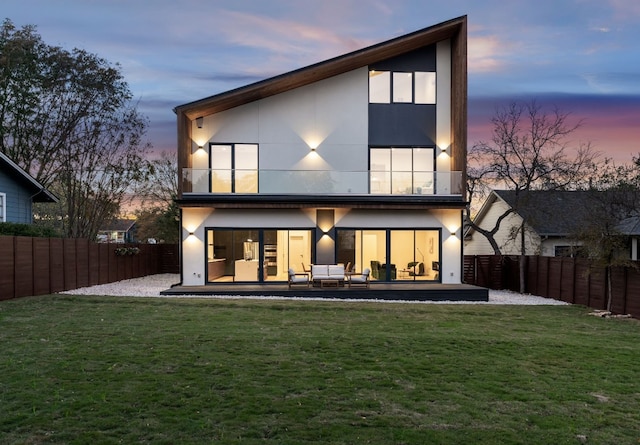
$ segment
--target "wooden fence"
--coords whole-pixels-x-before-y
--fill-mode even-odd
[[[162,244],[152,245],[143,244],[139,245],[108,244],[92,243],[85,239],[38,238],[15,236],[0,236],[0,300],[33,295],[42,295],[89,286],[107,283],[159,273],[179,273],[179,259],[178,246]],[[137,254],[117,255],[115,250],[122,247],[136,247],[140,250]]]
[[[525,256],[525,292],[536,295],[602,310],[607,309],[608,293],[606,282],[606,268],[595,266],[588,260],[577,258]],[[464,256],[464,279],[466,283],[494,289],[504,289],[519,291],[520,275],[519,256]],[[611,299],[611,312],[618,314],[629,314],[636,318],[640,318],[640,267],[613,267],[611,271],[612,280]]]

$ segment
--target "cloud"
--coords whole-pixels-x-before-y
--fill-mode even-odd
[[[506,65],[505,61],[509,56],[509,50],[512,45],[506,42],[501,41],[499,37],[494,35],[490,36],[470,36],[468,42],[468,64],[470,72],[485,73],[497,72],[503,70]]]
[[[301,57],[319,59],[329,58],[339,54],[352,51],[366,46],[369,42],[365,40],[350,37],[331,31],[328,27],[303,23],[298,21],[286,19],[280,19],[243,12],[225,10],[218,13],[218,25],[215,32],[221,32],[229,42],[243,47],[261,50],[266,50],[274,54],[285,55],[289,57]]]

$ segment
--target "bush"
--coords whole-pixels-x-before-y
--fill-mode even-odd
[[[11,236],[47,237],[49,238],[54,237],[60,237],[60,235],[54,230],[50,228],[37,226],[36,225],[15,223],[3,222],[0,225],[0,235]]]

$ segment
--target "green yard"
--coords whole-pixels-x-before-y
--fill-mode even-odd
[[[111,443],[196,444],[309,444],[640,444],[640,321],[628,319],[604,319],[588,316],[588,308],[564,306],[439,305],[142,298],[47,296],[0,302],[0,444],[107,444]]]

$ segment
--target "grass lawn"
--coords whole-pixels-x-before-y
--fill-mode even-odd
[[[0,302],[0,444],[108,444],[112,443],[195,444],[310,444],[640,444],[640,321],[629,319],[602,319],[590,316],[586,307],[562,306],[425,305],[248,300],[169,299],[69,296],[40,296]]]

